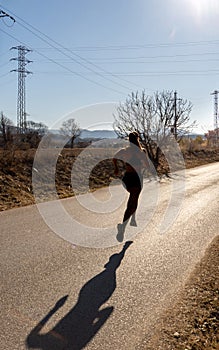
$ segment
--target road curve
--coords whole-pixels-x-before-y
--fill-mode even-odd
[[[102,248],[76,246],[53,232],[47,225],[40,214],[36,205],[0,212],[1,224],[1,328],[0,347],[5,350],[30,349],[57,350],[56,349],[74,350],[86,349],[121,350],[146,349],[147,340],[151,335],[162,310],[170,305],[191,271],[203,255],[206,248],[214,237],[218,234],[219,220],[218,212],[219,206],[218,186],[219,182],[219,162],[187,170],[185,175],[175,174],[172,178],[155,185],[153,181],[145,183],[139,206],[137,235],[133,235],[134,228],[128,228],[125,239],[132,239],[133,243],[112,244]],[[62,202],[67,212],[88,227],[110,228],[114,236],[116,225],[121,218],[124,208],[124,202],[112,215],[104,214],[98,215],[86,209],[86,216],[74,197]],[[104,204],[104,199],[110,194],[106,188],[93,194]],[[167,230],[160,230],[170,204],[173,217],[165,222]],[[116,193],[117,198],[126,196],[121,186],[117,186]],[[88,203],[90,199],[85,195],[83,200]],[[171,200],[170,192],[175,193]]]

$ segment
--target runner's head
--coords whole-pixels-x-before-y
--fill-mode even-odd
[[[139,135],[137,131],[133,131],[135,132],[131,132],[129,135],[129,141],[130,143],[135,145],[139,147],[140,149],[141,147],[139,140]]]

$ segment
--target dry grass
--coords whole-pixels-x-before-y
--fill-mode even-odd
[[[29,150],[24,150],[8,151],[0,150],[0,210],[5,210],[11,208],[32,204],[35,202],[32,190],[32,167],[36,150],[31,149]],[[108,186],[114,175],[112,160],[108,159],[99,162],[99,159],[104,159],[104,151],[109,159],[109,150],[99,150],[92,151],[90,157],[87,152],[85,158],[81,157],[80,161],[77,165],[77,169],[76,173],[79,187],[77,190],[81,193],[85,192],[89,189],[84,184],[88,181],[87,177],[89,176],[89,188],[91,191],[104,186]],[[59,198],[63,198],[73,196],[74,192],[72,188],[72,176],[74,176],[72,169],[74,163],[78,155],[84,150],[76,148],[72,150],[64,149],[61,153],[57,160],[55,175],[56,190]],[[199,150],[201,151],[184,152],[184,156],[186,167],[188,168],[209,163],[210,162],[219,161],[219,150]],[[41,182],[42,192],[42,199],[49,199],[48,190],[44,185],[46,177],[51,177],[51,173],[50,169],[51,163],[51,155],[47,149],[43,160],[44,164],[43,177]],[[84,171],[89,163],[94,165],[89,174]],[[98,152],[95,161],[93,152]],[[114,153],[112,148],[110,155]],[[162,168],[158,170],[162,173]],[[80,181],[81,186],[79,186]]]

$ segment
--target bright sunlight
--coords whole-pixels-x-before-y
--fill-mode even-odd
[[[196,20],[200,21],[209,16],[219,14],[219,1],[217,0],[186,0],[188,7],[189,8],[191,9],[192,13]]]

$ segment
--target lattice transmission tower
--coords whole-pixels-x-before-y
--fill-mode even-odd
[[[26,108],[26,94],[25,83],[25,79],[27,75],[33,73],[26,69],[26,65],[32,62],[32,61],[26,59],[26,54],[32,51],[28,49],[24,46],[16,46],[18,47],[13,47],[10,49],[14,49],[18,50],[18,56],[17,58],[13,58],[10,60],[14,60],[18,61],[18,68],[10,72],[18,72],[18,83],[17,104],[17,131],[20,133],[25,133],[26,131],[26,115],[27,117]]]
[[[216,137],[216,141],[218,141],[219,137],[218,122],[218,97],[219,91],[217,90],[216,90],[210,95],[214,95],[214,128]]]

